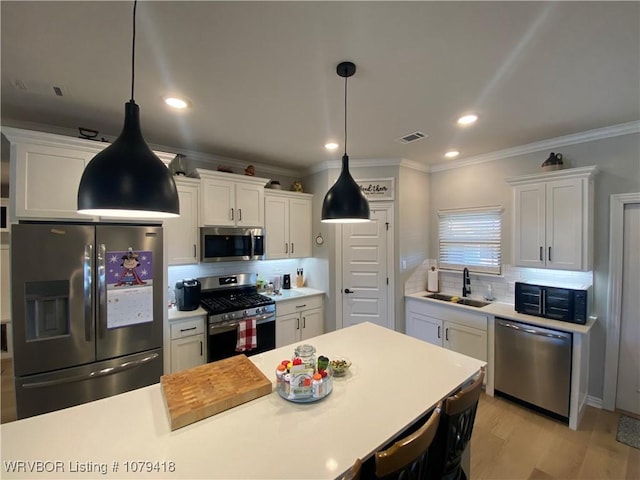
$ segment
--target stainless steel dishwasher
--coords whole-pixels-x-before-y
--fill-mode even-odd
[[[496,318],[495,325],[495,390],[548,411],[561,417],[568,418],[569,414],[572,354],[572,334],[531,325],[500,318]]]

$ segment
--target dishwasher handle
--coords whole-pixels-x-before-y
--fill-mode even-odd
[[[561,340],[570,340],[570,335],[565,335],[557,333],[551,333],[547,331],[543,330],[537,330],[528,326],[520,325],[505,321],[497,321],[498,325],[515,330],[521,332],[529,334],[541,336]]]

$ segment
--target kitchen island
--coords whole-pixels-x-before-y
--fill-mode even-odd
[[[333,392],[319,402],[304,404],[288,402],[275,392],[174,431],[170,428],[160,384],[59,411],[6,424],[0,426],[2,466],[1,478],[122,478],[329,479],[338,477],[350,467],[356,458],[366,459],[476,374],[485,363],[369,323],[364,323],[315,337],[305,342],[314,345],[318,355],[349,357],[353,364],[345,377],[335,378]],[[249,357],[262,372],[275,382],[275,367],[281,360],[291,357],[296,344]]]

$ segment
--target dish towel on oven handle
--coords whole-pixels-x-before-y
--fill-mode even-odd
[[[242,352],[253,349],[257,347],[257,333],[256,320],[254,317],[253,319],[241,320],[238,321],[237,334],[237,339],[236,352]]]

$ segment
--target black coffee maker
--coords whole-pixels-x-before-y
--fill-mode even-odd
[[[200,304],[201,283],[196,279],[184,279],[184,280],[177,282],[175,286],[175,292],[177,308],[181,311],[187,311],[196,310]]]

